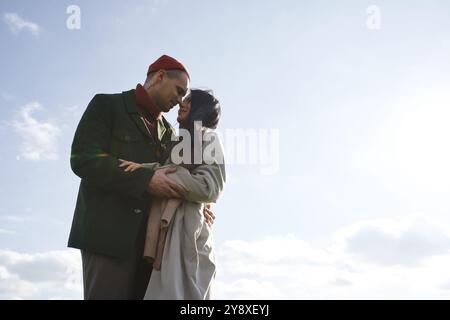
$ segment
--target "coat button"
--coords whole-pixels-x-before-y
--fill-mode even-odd
[[[134,209],[134,213],[138,214],[142,212],[142,210],[140,209]]]

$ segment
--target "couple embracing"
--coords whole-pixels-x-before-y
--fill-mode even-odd
[[[92,99],[82,117],[76,130],[71,152],[71,168],[81,179],[68,245],[81,250],[83,273],[84,299],[210,299],[212,286],[216,270],[211,226],[215,218],[209,203],[216,202],[225,185],[225,166],[220,142],[214,131],[218,124],[221,112],[220,104],[210,91],[189,89],[190,76],[183,64],[174,58],[164,55],[149,66],[144,85],[138,84],[135,89],[116,94],[98,94]],[[182,140],[162,114],[169,111],[178,104],[178,120]]]

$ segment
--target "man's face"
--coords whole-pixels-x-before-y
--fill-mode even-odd
[[[189,79],[186,73],[182,72],[177,76],[170,78],[165,71],[161,76],[161,80],[157,96],[155,100],[156,104],[161,108],[161,111],[166,112],[170,111],[175,105],[182,103],[182,99],[186,94],[189,82]]]
[[[186,122],[188,118],[191,106],[191,97],[189,94],[179,105],[180,107],[178,113],[177,122],[181,124]]]

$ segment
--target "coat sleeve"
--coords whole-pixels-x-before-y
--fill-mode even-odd
[[[161,166],[158,162],[154,162],[152,163],[143,163],[141,164],[143,168],[152,170],[154,171],[161,167]]]
[[[209,158],[207,162],[196,167],[190,171],[178,165],[175,173],[168,174],[169,177],[183,186],[187,192],[183,198],[189,201],[200,203],[205,203],[216,202],[223,190],[226,181],[225,166],[223,158],[223,152],[217,140],[216,143],[217,147],[215,156]]]
[[[154,171],[150,169],[139,169],[133,172],[125,172],[118,167],[119,163],[118,158],[109,154],[113,123],[113,117],[111,105],[107,96],[98,94],[92,99],[82,117],[77,128],[72,145],[70,162],[73,172],[89,184],[110,190],[112,190],[131,197],[141,199],[146,195],[147,186],[153,175]]]

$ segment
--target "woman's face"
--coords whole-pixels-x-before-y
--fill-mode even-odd
[[[191,106],[191,96],[189,93],[189,95],[185,97],[185,98],[180,105],[178,113],[177,122],[181,124],[181,123],[185,123],[187,121],[189,113]]]

